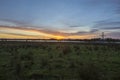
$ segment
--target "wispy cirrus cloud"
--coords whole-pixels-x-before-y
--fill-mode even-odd
[[[0,18],[0,21],[5,22],[3,23],[10,23],[17,26],[27,26],[29,22],[22,21],[10,19]],[[7,24],[3,24],[5,25]]]
[[[116,20],[104,20],[96,22],[96,24],[92,27],[96,29],[97,29],[102,32],[105,32],[107,38],[114,38],[118,39],[119,38],[120,40],[120,31],[119,33],[120,27],[120,21]]]
[[[110,20],[105,21],[107,20],[103,21],[105,20],[101,21],[96,22],[96,23],[93,27],[93,28],[104,29],[108,30],[113,29],[120,29],[120,21],[108,21]]]
[[[116,7],[115,12],[116,14],[120,14],[120,0],[115,0],[116,2]]]

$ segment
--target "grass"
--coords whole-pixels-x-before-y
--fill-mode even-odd
[[[0,80],[119,80],[120,78],[120,45],[116,44],[86,44],[66,43],[38,43],[26,42],[28,43],[22,42],[1,42],[0,45]]]

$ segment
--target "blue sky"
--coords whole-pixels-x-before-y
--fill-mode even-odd
[[[17,27],[21,27],[26,29],[28,28],[44,30],[44,32],[52,33],[60,33],[64,35],[73,35],[80,36],[92,34],[99,34],[104,31],[108,36],[109,37],[116,38],[120,38],[120,31],[119,33],[120,27],[120,1],[118,0],[0,0],[0,23],[1,27],[11,27],[12,25],[12,28]],[[6,32],[2,31],[0,31],[1,32],[6,34]],[[14,31],[13,29],[13,33],[15,33]]]

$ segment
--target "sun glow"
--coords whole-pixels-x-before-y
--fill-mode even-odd
[[[13,28],[10,28],[6,27],[8,28],[0,27],[0,38],[31,38],[44,39],[48,39],[52,38],[60,40],[58,39],[64,39],[64,36],[59,35],[57,34],[49,33],[42,31],[35,30],[31,29],[25,29],[27,28],[23,29],[15,28],[11,27]]]
[[[51,38],[59,40],[64,39],[81,39],[90,38],[96,35],[91,34],[81,35],[71,35],[61,34],[57,33],[59,34],[51,32],[47,32],[43,30],[32,29],[26,28],[21,28],[17,27],[19,28],[15,27],[17,28],[11,27],[0,27],[0,38],[29,38],[34,39],[32,38],[37,39],[51,39]]]
[[[58,40],[64,39],[66,37],[62,36],[55,36],[54,38]]]

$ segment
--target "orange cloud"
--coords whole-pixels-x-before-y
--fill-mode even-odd
[[[27,37],[32,38],[42,38],[46,39],[47,37],[47,39],[52,38],[60,39],[64,38],[64,36],[55,34],[41,30],[34,29],[28,28],[24,28],[20,27],[22,28],[18,27],[0,27],[0,35],[1,33],[0,38],[12,38],[10,37],[15,38],[29,38]]]
[[[0,38],[28,38],[43,39],[48,39],[52,38],[59,39],[69,39],[67,38],[74,39],[81,39],[90,38],[96,35],[90,34],[81,35],[74,33],[62,33],[58,31],[54,31],[41,29],[31,28],[19,27],[5,26],[0,26]]]

